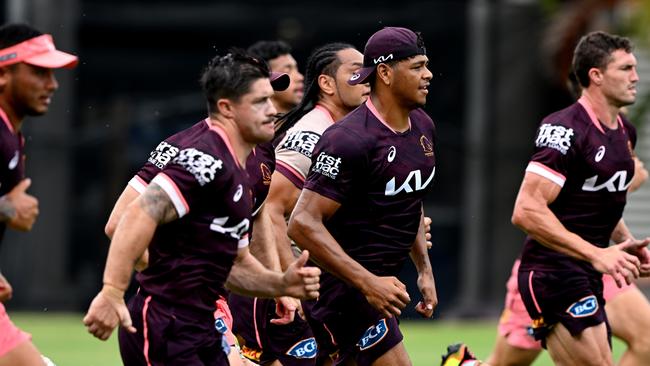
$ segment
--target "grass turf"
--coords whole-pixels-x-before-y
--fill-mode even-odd
[[[19,313],[11,313],[12,321],[22,329],[32,334],[33,341],[42,353],[49,357],[59,366],[110,366],[121,365],[116,337],[114,333],[107,342],[97,340],[87,333],[81,321],[83,314],[55,313]],[[405,336],[405,344],[415,366],[426,366],[439,365],[441,355],[446,349],[447,345],[457,342],[465,342],[479,358],[486,358],[490,352],[494,342],[496,320],[480,321],[435,321],[402,321],[401,328]],[[553,365],[547,354],[543,353],[533,365],[538,366]],[[621,341],[614,341],[614,354],[617,359],[625,348]]]

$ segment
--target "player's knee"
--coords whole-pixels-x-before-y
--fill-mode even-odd
[[[646,332],[640,332],[635,334],[631,341],[629,345],[629,349],[636,354],[642,357],[642,358],[650,361],[650,335]]]

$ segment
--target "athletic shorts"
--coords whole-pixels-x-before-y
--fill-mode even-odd
[[[292,323],[284,325],[277,325],[269,322],[276,317],[276,300],[246,297],[230,293],[229,304],[234,311],[233,318],[233,330],[236,336],[240,338],[242,352],[244,356],[255,362],[265,365],[277,360],[284,366],[311,366],[316,364],[317,347],[315,339],[307,322],[297,315]]]
[[[315,332],[318,344],[330,342],[336,349],[331,352],[334,365],[344,364],[349,360],[354,360],[358,366],[368,366],[402,341],[403,337],[396,317],[386,318],[369,304],[361,292],[342,283],[338,282],[334,285],[337,289],[323,292],[313,308],[310,316],[317,322],[322,323],[327,332],[327,336]]]
[[[31,335],[17,328],[10,319],[5,309],[4,305],[0,302],[0,357],[3,356],[25,342],[31,340]]]
[[[585,329],[605,322],[608,330],[608,339],[611,339],[610,331],[604,307],[603,288],[602,276],[591,276],[573,271],[533,271],[520,269],[518,275],[518,283],[521,296],[528,313],[533,320],[532,325],[532,333],[536,340],[541,340],[545,348],[545,339],[554,324],[559,322],[565,326],[572,336],[577,336]]]
[[[137,332],[132,334],[120,327],[119,334],[119,340],[120,352],[124,365],[132,366],[136,365],[151,366],[165,365],[172,366],[191,365],[228,366],[229,364],[223,345],[221,333],[216,329],[215,320],[213,313],[198,310],[167,303],[148,295],[141,290],[129,300],[128,307],[132,320]]]
[[[534,339],[532,332],[532,320],[527,312],[519,291],[517,277],[520,261],[518,258],[512,268],[511,275],[506,284],[507,291],[505,299],[504,309],[499,320],[498,329],[499,334],[504,337],[509,345],[519,348],[530,350],[542,350],[541,342]],[[634,284],[628,285],[618,288],[612,277],[608,275],[603,275],[604,298],[606,302],[615,297],[619,294],[635,286]]]

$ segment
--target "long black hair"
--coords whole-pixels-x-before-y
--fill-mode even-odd
[[[318,101],[320,92],[320,88],[318,84],[318,77],[322,74],[328,75],[334,77],[341,64],[340,60],[337,55],[338,52],[345,49],[356,48],[350,44],[337,42],[324,45],[314,50],[309,57],[307,61],[307,67],[305,75],[304,84],[305,88],[303,97],[300,103],[290,111],[279,118],[276,123],[275,142],[277,142],[283,137],[284,133],[306,114],[312,110],[316,105]]]

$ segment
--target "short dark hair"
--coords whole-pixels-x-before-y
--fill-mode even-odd
[[[42,35],[43,33],[38,30],[27,24],[21,23],[8,23],[0,26],[0,49],[4,49],[13,46],[22,42]]]
[[[247,51],[250,55],[259,59],[265,60],[267,62],[281,56],[290,54],[292,49],[289,44],[285,42],[280,40],[270,41],[265,40],[263,41],[259,41],[248,47]]]
[[[224,56],[215,56],[205,69],[201,77],[200,82],[206,98],[209,112],[215,112],[216,102],[220,99],[226,98],[236,102],[245,94],[249,92],[251,84],[258,79],[263,78],[269,78],[270,72],[267,64],[247,54],[243,50],[237,49],[231,49],[229,53]]]
[[[338,52],[345,49],[356,49],[352,44],[335,42],[324,45],[315,49],[311,54],[307,60],[307,67],[304,82],[305,88],[305,92],[300,103],[277,121],[276,137],[281,139],[283,134],[305,115],[315,107],[319,99],[320,91],[320,87],[318,83],[318,77],[322,74],[334,77],[342,63],[338,56]]]
[[[611,60],[611,54],[617,50],[623,50],[626,52],[631,53],[633,49],[633,45],[629,38],[609,34],[602,31],[596,31],[583,36],[578,43],[574,51],[572,65],[573,71],[577,80],[582,87],[588,87],[590,83],[589,70],[594,67],[603,70]]]

